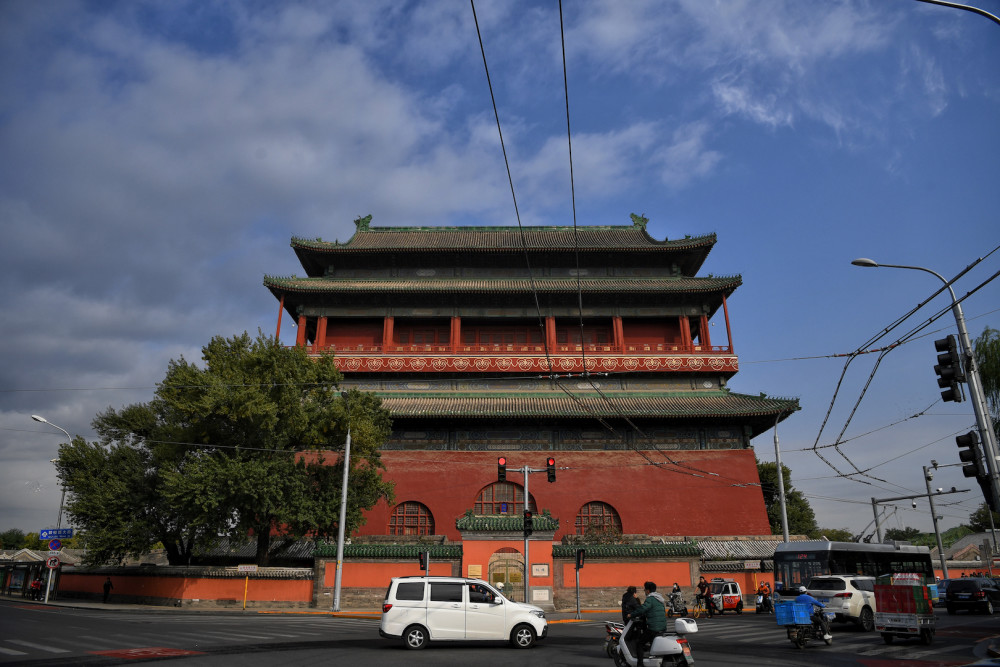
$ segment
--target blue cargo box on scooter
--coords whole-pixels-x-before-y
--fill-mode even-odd
[[[776,620],[778,625],[790,625],[794,624],[807,625],[811,625],[811,604],[791,602],[780,602],[775,607]]]

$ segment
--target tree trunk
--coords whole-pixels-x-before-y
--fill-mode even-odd
[[[261,567],[266,567],[269,563],[270,527],[257,531],[256,564]]]

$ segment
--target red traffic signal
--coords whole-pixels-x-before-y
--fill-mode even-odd
[[[418,552],[418,558],[419,568],[426,571],[428,568],[429,556],[429,552],[425,551]]]
[[[532,534],[533,530],[533,515],[532,511],[528,510],[524,510],[523,515],[523,530],[525,538]]]
[[[506,457],[498,457],[498,482],[506,482]]]
[[[555,460],[552,456],[547,459],[547,481],[551,483],[555,481],[556,477]]]

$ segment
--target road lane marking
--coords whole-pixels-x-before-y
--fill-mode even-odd
[[[6,642],[39,650],[55,653],[66,653],[71,651],[58,648],[26,641],[25,640],[5,639]]]

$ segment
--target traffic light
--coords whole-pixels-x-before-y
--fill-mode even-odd
[[[967,433],[956,437],[956,443],[960,450],[959,457],[962,462],[966,464],[962,468],[963,475],[966,477],[981,477],[985,471],[982,468],[979,445],[980,441],[977,431],[971,431]]]
[[[962,469],[964,477],[975,477],[983,493],[987,505],[991,511],[997,511],[990,474],[984,463],[981,453],[980,446],[981,441],[977,431],[973,430],[965,434],[956,437],[956,443],[961,450],[958,457],[965,464]]]
[[[576,569],[582,569],[584,566],[585,554],[585,550],[581,548],[576,550]]]
[[[420,569],[426,571],[428,568],[429,556],[429,552],[425,551],[418,552],[418,561]]]
[[[943,389],[941,396],[943,401],[961,402],[963,400],[959,383],[965,381],[956,339],[954,335],[950,335],[946,338],[935,340],[935,348],[939,353],[937,357],[938,364],[933,368],[938,376],[937,381],[939,388]]]
[[[498,482],[506,482],[506,457],[498,457]]]
[[[533,513],[529,510],[524,510],[523,515],[523,527],[524,537],[526,538],[533,533]]]
[[[547,470],[546,468],[548,482],[555,482],[556,477],[555,460],[552,456],[547,459]]]

